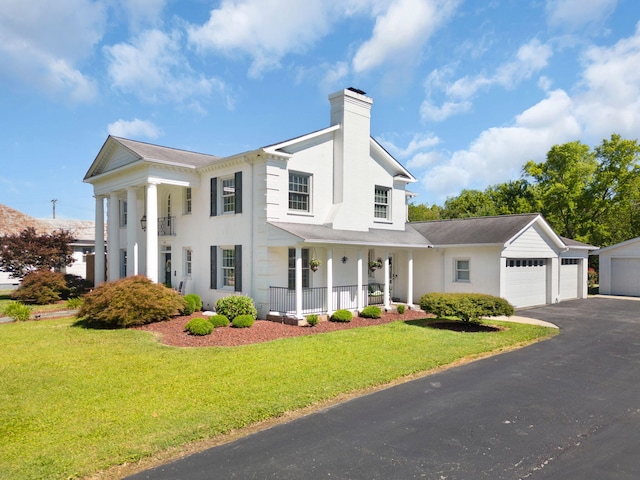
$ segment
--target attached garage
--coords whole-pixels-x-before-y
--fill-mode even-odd
[[[506,293],[505,297],[516,307],[522,307],[540,305],[547,303],[547,259],[506,259]]]
[[[598,250],[593,253],[599,256],[599,293],[607,295],[615,295],[640,297],[640,236],[633,239]]]
[[[559,292],[560,300],[574,299],[579,298],[580,294],[579,290],[581,274],[581,259],[569,258],[564,258],[561,260],[560,271],[560,279]]]

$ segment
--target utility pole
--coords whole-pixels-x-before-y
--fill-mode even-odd
[[[52,199],[51,201],[53,208],[53,219],[57,218],[56,217],[56,202],[59,200],[55,199]]]

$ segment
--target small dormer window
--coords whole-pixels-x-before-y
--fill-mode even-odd
[[[289,193],[288,202],[289,210],[292,210],[302,212],[310,212],[311,175],[297,172],[289,172]]]
[[[374,194],[374,218],[377,220],[390,220],[390,188],[386,187],[376,186]]]

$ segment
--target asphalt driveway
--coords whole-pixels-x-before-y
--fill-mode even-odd
[[[519,315],[548,321],[560,326],[561,334],[548,341],[445,371],[349,401],[308,416],[136,475],[132,479],[412,479],[507,479],[620,480],[640,478],[640,302],[598,297],[521,311]]]

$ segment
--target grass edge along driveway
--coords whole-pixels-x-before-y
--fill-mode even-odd
[[[509,327],[495,333],[464,333],[426,328],[432,320],[401,322],[287,339],[240,347],[177,348],[160,345],[150,333],[132,330],[89,330],[75,326],[72,318],[0,325],[0,478],[45,479],[82,478],[102,472],[99,478],[116,478],[123,470],[111,467],[145,461],[158,455],[178,455],[181,449],[271,419],[354,392],[358,392],[470,358],[476,358],[522,346],[555,335],[558,330],[532,325],[490,321]]]

